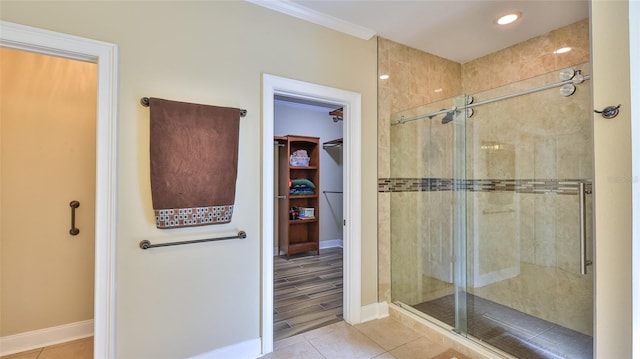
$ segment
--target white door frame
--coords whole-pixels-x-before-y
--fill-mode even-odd
[[[98,41],[2,21],[0,21],[0,46],[21,50],[96,63],[98,71],[98,89],[96,128],[96,192],[95,225],[95,279],[94,302],[94,358],[115,358],[114,344],[115,338],[115,285],[116,227],[116,148],[117,126],[117,58],[118,50],[116,45]]]
[[[640,60],[640,24],[636,19],[640,18],[640,3],[635,1],[629,1],[629,30],[631,87],[630,91],[631,99],[632,159],[632,209],[633,218],[632,223],[633,228],[632,247],[632,342],[634,344],[632,350],[633,359],[640,359],[640,183],[635,179],[640,178]]]
[[[273,270],[274,186],[273,180],[274,156],[273,140],[274,130],[274,95],[284,95],[288,97],[340,104],[343,108],[344,127],[343,138],[343,160],[345,171],[343,171],[344,212],[345,225],[343,231],[344,236],[343,241],[344,252],[343,263],[344,288],[343,295],[343,319],[352,324],[361,323],[361,158],[360,154],[361,144],[361,94],[267,74],[263,74],[262,113],[262,144],[263,148],[262,171],[262,322],[262,354],[273,352]]]

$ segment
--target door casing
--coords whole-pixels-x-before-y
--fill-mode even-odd
[[[287,97],[339,104],[343,106],[344,121],[343,144],[343,190],[344,194],[343,213],[344,218],[343,239],[344,254],[343,261],[343,275],[344,279],[343,304],[344,320],[352,324],[361,323],[361,159],[360,155],[361,143],[361,94],[267,74],[263,74],[262,103],[262,217],[262,322],[262,354],[273,352],[273,269],[274,185],[272,172],[274,167],[273,135],[274,131],[274,95],[283,95]]]
[[[117,200],[116,196],[117,160],[116,154],[117,126],[117,82],[118,66],[117,62],[118,48],[113,44],[13,23],[0,21],[0,46],[4,47],[96,63],[98,70],[98,89],[96,128],[96,192],[95,225],[95,275],[94,306],[94,358],[115,358],[115,290],[116,212]]]

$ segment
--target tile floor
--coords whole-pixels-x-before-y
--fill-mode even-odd
[[[266,359],[368,359],[372,358],[384,359],[471,359],[471,358],[433,341],[422,334],[407,327],[390,317],[352,326],[343,321],[336,323],[275,342],[274,347],[274,352],[262,357]],[[91,359],[93,352],[93,338],[87,338],[7,356],[0,359]]]
[[[90,337],[81,339],[54,345],[23,352],[1,357],[0,359],[89,359],[93,358],[93,337]]]
[[[262,357],[266,359],[292,359],[296,358],[319,359],[338,359],[342,358],[355,359],[394,359],[471,359],[466,356],[431,340],[422,334],[407,327],[390,317],[352,326],[343,321],[278,341],[274,343],[274,352]]]

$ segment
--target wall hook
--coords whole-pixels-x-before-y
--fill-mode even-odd
[[[619,108],[621,107],[621,103],[617,106],[611,106],[605,107],[602,111],[594,110],[595,113],[597,113],[601,114],[603,118],[608,119],[610,119],[616,117],[619,113]]]

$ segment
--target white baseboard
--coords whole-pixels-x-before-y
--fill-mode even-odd
[[[94,332],[94,319],[84,321],[66,324],[58,326],[31,331],[3,337],[0,337],[0,356],[3,356],[29,350],[43,347],[61,343],[92,336]]]
[[[189,358],[192,359],[225,359],[229,358],[246,359],[254,359],[260,357],[262,348],[260,338],[256,338],[221,348]]]
[[[324,240],[319,242],[320,249],[325,249],[339,247],[339,248],[343,248],[343,240],[341,239],[335,239],[331,240]]]
[[[389,316],[388,303],[386,302],[381,302],[379,303],[375,303],[371,304],[361,307],[361,323],[367,322],[372,320],[384,318]]]

